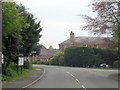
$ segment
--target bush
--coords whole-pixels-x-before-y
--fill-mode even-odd
[[[67,47],[65,50],[64,57],[65,55],[64,59],[65,57],[65,65],[70,66],[76,66],[85,67],[89,65],[89,62],[91,62],[95,59],[94,54],[94,50],[92,48],[88,47],[73,46],[69,46],[71,47]]]
[[[48,65],[49,65],[49,61],[47,61],[43,64]]]
[[[120,66],[120,61],[116,60],[118,61],[114,61],[113,66],[115,68],[119,68]]]
[[[33,59],[32,64],[41,64],[41,61],[39,60],[34,60]]]
[[[60,57],[64,55],[63,52],[58,52],[57,53],[56,52],[50,60],[49,63],[51,65],[59,65],[61,62]]]
[[[8,66],[8,71],[7,75],[13,77],[17,76],[17,64],[16,64],[13,62],[9,64],[11,65]]]
[[[117,60],[118,60],[118,51],[116,50],[108,49],[94,48],[93,49],[96,55],[97,54],[101,55],[101,58],[105,61],[103,62],[109,65],[112,66],[114,61]]]
[[[30,69],[31,68],[30,63],[29,61],[24,61],[24,63],[23,68],[28,69]]]

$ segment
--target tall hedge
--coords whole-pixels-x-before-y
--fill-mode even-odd
[[[65,50],[64,57],[65,55],[65,65],[72,66],[78,66],[85,67],[91,64],[91,66],[94,61],[95,63],[95,57],[96,57],[98,56],[95,56],[94,51],[92,48],[88,47],[73,46],[69,46],[71,47],[67,47]]]

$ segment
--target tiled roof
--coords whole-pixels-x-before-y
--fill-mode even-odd
[[[48,59],[52,57],[55,53],[59,52],[59,50],[57,49],[41,49],[40,54],[40,58],[43,59]]]
[[[91,43],[98,44],[110,44],[111,42],[111,37],[106,37],[108,38],[102,37],[84,37],[86,36],[82,37],[83,36],[79,37],[75,37],[75,40],[74,41],[70,41],[70,39],[67,40],[59,44],[61,45],[73,43],[74,44],[87,43],[93,44]]]

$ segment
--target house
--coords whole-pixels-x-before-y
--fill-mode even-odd
[[[59,44],[59,49],[60,51],[64,51],[67,46],[87,46],[99,48],[112,48],[113,46],[113,44],[111,40],[111,37],[93,37],[83,36],[75,37],[74,33],[71,31],[70,36],[70,38]]]
[[[54,54],[60,51],[57,49],[51,49],[41,48],[40,53],[39,57],[40,55],[40,61],[45,62],[43,61],[47,61],[52,57],[53,57]]]

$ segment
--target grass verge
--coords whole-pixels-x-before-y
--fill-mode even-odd
[[[0,75],[0,80],[2,80],[2,85],[9,83],[13,81],[15,81],[19,79],[23,78],[29,75],[31,70],[37,69],[33,67],[29,69],[22,69],[22,74],[20,70],[19,69],[19,73],[15,74],[17,75],[12,77],[4,75]]]

